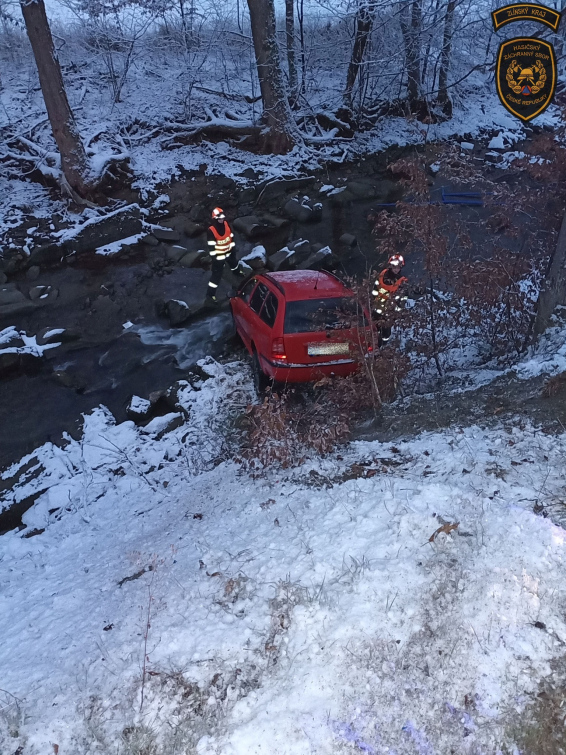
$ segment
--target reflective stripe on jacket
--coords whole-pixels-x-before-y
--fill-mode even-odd
[[[209,252],[212,257],[221,260],[225,259],[230,253],[235,244],[233,240],[233,234],[227,222],[224,220],[224,230],[221,234],[214,225],[211,225],[208,230],[208,240]]]

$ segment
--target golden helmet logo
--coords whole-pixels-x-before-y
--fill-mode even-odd
[[[554,50],[551,44],[535,38],[515,38],[500,44],[496,68],[497,91],[501,101],[508,111],[523,121],[529,121],[542,113],[552,101],[556,83],[556,60]]]

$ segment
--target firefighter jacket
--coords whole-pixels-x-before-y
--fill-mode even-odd
[[[396,274],[389,268],[385,268],[379,275],[378,279],[375,282],[372,294],[375,298],[374,303],[374,310],[379,317],[391,310],[400,311],[408,297],[403,291],[403,285],[409,280],[400,273]]]
[[[222,230],[218,231],[218,225],[213,224],[208,228],[207,235],[207,241],[209,253],[212,257],[218,260],[225,260],[235,245],[233,238],[233,234],[227,221],[224,221]]]

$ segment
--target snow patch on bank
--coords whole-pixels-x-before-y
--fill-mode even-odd
[[[125,730],[154,743],[154,752],[223,755],[335,753],[345,746],[368,752],[478,752],[502,743],[509,708],[524,708],[562,650],[552,637],[566,635],[565,530],[532,512],[535,501],[554,507],[560,522],[566,435],[551,437],[528,425],[451,429],[395,444],[357,442],[330,457],[254,480],[241,472],[226,441],[230,425],[252,398],[250,375],[241,363],[221,365],[208,358],[199,364],[211,378],[179,387],[178,396],[186,421],[157,441],[128,421],[118,425],[104,407],[85,417],[83,437],[61,449],[48,443],[3,474],[6,480],[27,464],[45,471],[4,496],[4,505],[36,493],[37,501],[23,517],[27,529],[0,537],[0,673],[7,695],[0,712],[0,742],[5,742],[17,718],[17,736],[9,739],[12,751],[21,745],[32,755],[58,744],[61,752],[95,751],[100,738],[111,746],[122,742]]]

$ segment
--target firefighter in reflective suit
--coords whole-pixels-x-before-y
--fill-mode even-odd
[[[408,279],[401,274],[405,263],[402,255],[396,254],[389,258],[387,267],[380,273],[372,291],[372,296],[375,296],[372,315],[379,327],[379,346],[385,345],[391,337],[391,326],[387,321],[387,315],[392,313],[401,311],[408,297],[403,289]]]
[[[221,278],[227,257],[231,269],[234,274],[238,269],[238,262],[236,258],[234,236],[221,208],[215,207],[212,212],[212,222],[207,231],[207,242],[209,254],[212,258],[212,270],[206,296],[208,300],[215,302],[217,298],[217,291]]]

